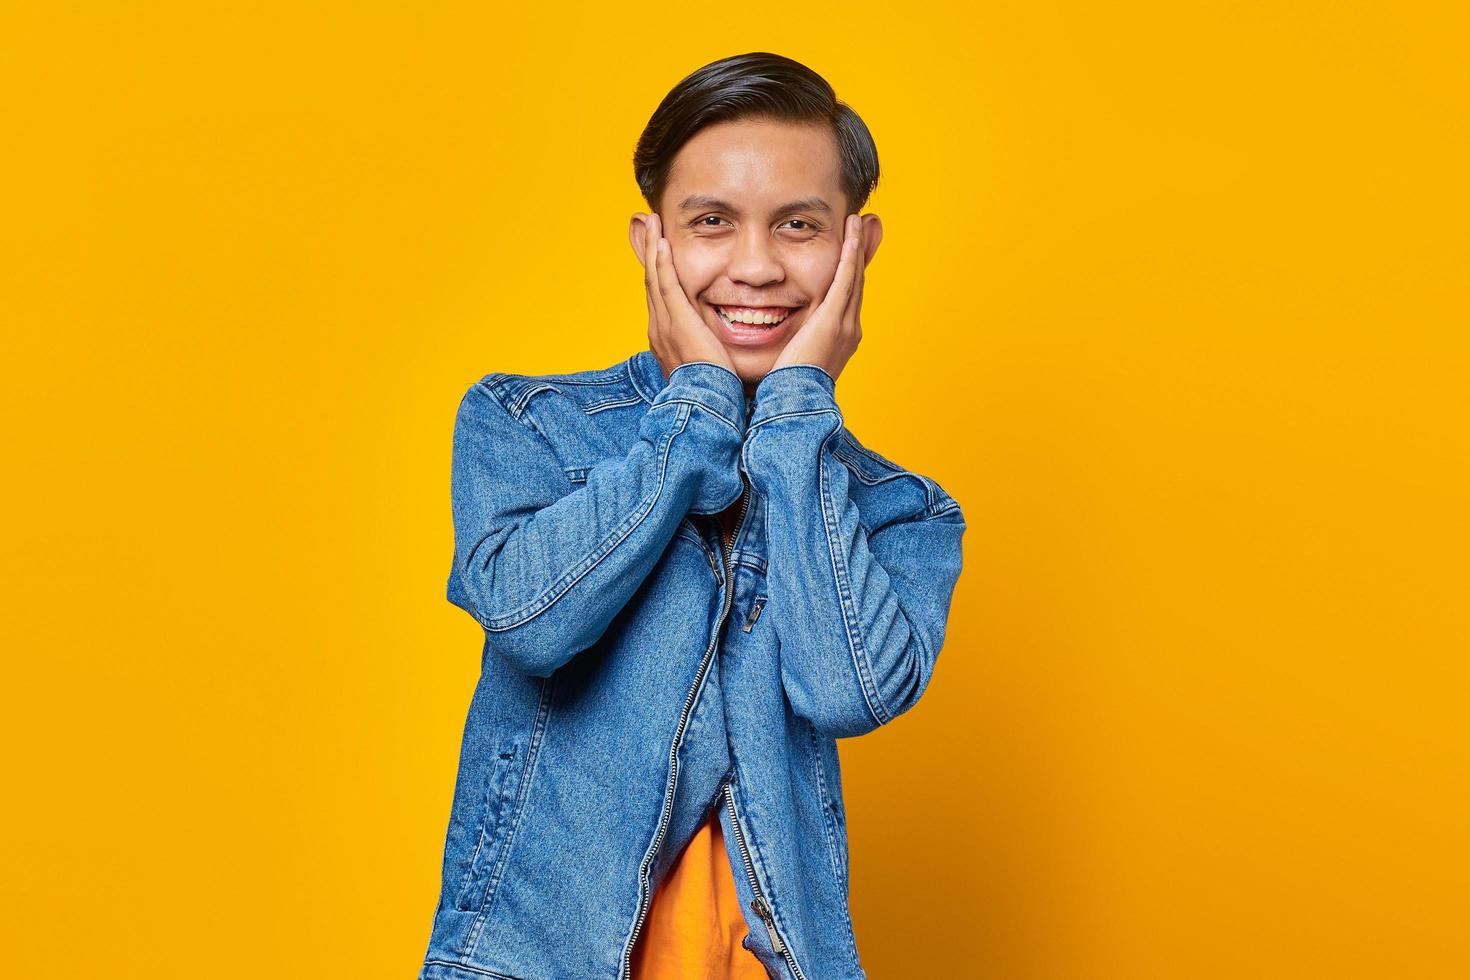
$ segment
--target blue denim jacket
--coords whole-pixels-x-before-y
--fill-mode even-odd
[[[744,942],[774,978],[864,978],[848,908],[848,845],[836,739],[870,732],[913,707],[931,679],[961,563],[962,513],[937,482],[870,452],[844,427],[832,376],[815,365],[792,364],[768,372],[750,398],[734,371],[709,361],[686,362],[667,376],[650,350],[605,369],[554,375],[489,374],[464,394],[455,422],[451,474],[455,551],[446,594],[484,628],[481,673],[468,710],[444,851],[441,892],[420,980],[625,978],[655,889],[714,805],[718,810],[749,935]],[[715,515],[740,501],[740,520],[728,554]]]

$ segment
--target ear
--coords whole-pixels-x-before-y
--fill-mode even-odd
[[[630,244],[640,264],[644,264],[645,250],[648,244],[650,213],[636,212],[631,216],[628,230]]]
[[[864,254],[863,263],[865,268],[870,264],[882,239],[882,222],[880,217],[875,214],[860,215],[862,240],[864,247]]]

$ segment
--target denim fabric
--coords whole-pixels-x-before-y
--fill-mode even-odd
[[[773,978],[864,978],[848,909],[848,846],[836,738],[858,736],[886,724],[916,704],[932,676],[961,562],[964,521],[958,503],[934,481],[871,452],[844,427],[832,377],[816,365],[794,364],[771,371],[748,398],[736,373],[714,362],[688,362],[667,375],[646,349],[607,369],[554,375],[489,374],[466,391],[456,415],[451,470],[454,555],[446,595],[484,628],[481,671],[468,711],[444,851],[441,890],[420,980],[606,978],[624,980],[654,890],[711,807],[717,804],[753,951]],[[744,503],[732,550],[726,554],[716,515],[738,501]]]

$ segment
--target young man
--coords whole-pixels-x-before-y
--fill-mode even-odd
[[[466,392],[456,417],[451,478],[456,550],[447,595],[485,629],[481,674],[468,713],[444,854],[442,887],[421,980],[701,977],[864,978],[848,911],[848,851],[836,739],[870,732],[912,707],[928,685],[943,638],[966,526],[957,502],[934,481],[869,451],[846,429],[834,396],[836,379],[858,346],[864,269],[882,238],[879,218],[859,213],[879,175],[869,130],[818,75],[788,58],[757,52],[716,62],[686,77],[658,106],[636,148],[635,173],[651,212],[634,214],[628,233],[645,272],[649,347],[606,369],[536,376],[492,372]]]

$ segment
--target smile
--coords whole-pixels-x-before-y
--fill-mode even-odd
[[[717,314],[726,322],[760,326],[774,326],[782,322],[793,312],[795,308],[775,307],[731,307],[714,305]]]

